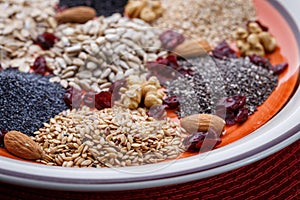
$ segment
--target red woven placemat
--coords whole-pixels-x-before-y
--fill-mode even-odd
[[[72,192],[44,190],[16,186],[2,183],[0,189],[0,200],[23,199],[30,199],[34,200],[39,199],[78,199],[82,200],[89,199],[162,199],[203,199],[207,200],[212,199],[226,199],[230,200],[235,199],[272,199],[289,200],[300,199],[300,139],[298,141],[278,152],[264,159],[244,167],[225,173],[204,179],[187,183],[169,186],[139,190],[112,192],[93,192],[89,193],[79,192]]]

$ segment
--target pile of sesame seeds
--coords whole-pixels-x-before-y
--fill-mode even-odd
[[[269,96],[278,84],[278,77],[267,69],[255,65],[250,62],[249,58],[225,59],[226,60],[215,59],[209,56],[204,56],[202,57],[179,61],[179,65],[188,68],[192,68],[194,72],[193,76],[180,77],[168,83],[168,95],[175,95],[179,97],[180,101],[180,107],[179,116],[182,117],[198,113],[215,113],[216,109],[216,103],[223,97],[228,97],[236,95],[241,95],[246,96],[247,100],[246,106],[249,108],[249,115],[256,111],[257,106],[261,105]]]
[[[96,111],[84,106],[83,108],[79,109],[68,110],[51,119],[49,124],[45,123],[43,128],[35,132],[36,136],[33,138],[43,149],[45,153],[44,160],[37,160],[43,164],[67,167],[94,167],[98,168],[105,167],[116,167],[131,166],[155,163],[169,159],[176,159],[184,150],[181,142],[185,136],[185,131],[176,122],[172,121],[168,118],[161,120],[157,120],[147,115],[145,109],[141,108],[133,110],[116,107]]]

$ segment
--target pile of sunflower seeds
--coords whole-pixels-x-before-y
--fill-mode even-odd
[[[221,59],[215,59],[209,56],[204,56],[197,58],[179,61],[179,65],[187,68],[191,68],[194,72],[193,76],[180,77],[168,83],[168,95],[175,95],[179,97],[180,101],[180,109],[179,116],[182,117],[198,113],[215,113],[216,107],[216,103],[222,98],[237,95],[241,95],[246,96],[247,101],[246,104],[249,110],[249,115],[256,111],[256,107],[262,104],[269,96],[278,84],[278,77],[267,69],[255,65],[251,63],[248,57],[244,58],[220,60]]]
[[[168,159],[175,159],[183,152],[182,141],[186,133],[177,123],[172,121],[168,118],[161,120],[157,120],[147,115],[145,109],[131,110],[119,107],[115,107],[98,111],[92,111],[87,106],[77,110],[73,109],[72,111],[68,110],[51,119],[49,124],[45,123],[43,128],[35,132],[34,140],[45,150],[45,159],[37,161],[49,165],[68,167],[115,167],[139,165],[159,162]]]
[[[75,24],[77,25],[65,24],[59,25],[56,30],[55,34],[60,39],[50,51],[45,52],[45,56],[49,60],[50,68],[54,68],[53,72],[56,76],[52,81],[61,83],[64,87],[71,86],[77,89],[83,89],[87,91],[92,91],[97,93],[108,89],[112,82],[116,81],[133,74],[138,74],[146,72],[144,65],[149,61],[154,61],[159,56],[168,53],[160,50],[161,44],[157,36],[158,32],[143,21],[138,19],[130,20],[121,16],[120,14],[115,14],[107,18],[101,17],[95,20],[91,20],[84,24]]]

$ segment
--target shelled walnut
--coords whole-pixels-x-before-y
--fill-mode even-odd
[[[275,50],[277,46],[277,42],[275,38],[268,32],[267,31],[263,31],[259,24],[255,22],[250,22],[247,26],[247,30],[243,28],[237,28],[233,34],[233,36],[236,40],[236,44],[240,51],[242,56],[246,55],[247,56],[254,54],[261,56],[263,56],[267,53],[271,53]]]
[[[149,108],[155,105],[160,105],[164,102],[162,100],[165,92],[161,91],[161,86],[157,78],[153,76],[148,79],[137,77],[139,76],[131,75],[133,76],[129,76],[126,80],[127,87],[126,88],[124,87],[120,88],[120,92],[122,93],[120,101],[120,104],[128,108],[132,109],[136,109],[139,107],[140,103],[144,103],[145,107]]]
[[[156,19],[162,15],[163,11],[163,9],[160,1],[158,0],[129,0],[125,8],[125,13],[128,17],[133,18],[139,18],[147,22],[150,22]]]

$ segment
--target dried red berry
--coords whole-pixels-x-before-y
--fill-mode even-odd
[[[112,101],[116,101],[120,99],[121,95],[120,91],[119,93],[121,87],[124,87],[126,84],[126,80],[124,79],[120,79],[122,80],[118,80],[114,82],[113,82],[109,89],[109,92],[113,94],[112,99]]]
[[[216,58],[220,59],[231,58],[237,58],[237,56],[236,52],[232,49],[230,48],[229,44],[225,41],[224,41],[220,43],[212,50],[212,55]]]
[[[179,98],[176,96],[168,96],[170,97],[165,97],[167,98],[163,99],[163,104],[167,105],[167,108],[172,109],[177,109],[179,107],[180,101],[179,103]]]
[[[238,123],[244,123],[248,118],[248,108],[241,108],[238,112],[235,118],[235,122]]]
[[[228,110],[226,110],[226,114],[225,119],[226,125],[234,125],[236,123],[235,119],[236,115],[234,111]]]
[[[89,92],[84,95],[84,99],[83,100],[85,105],[89,107],[94,107],[95,105],[95,93],[91,92]]]
[[[267,32],[269,28],[261,23],[260,21],[256,20],[254,21],[248,21],[247,24],[247,28],[249,24],[250,23],[254,22],[257,23],[262,30],[262,31],[266,31]]]
[[[106,92],[101,92],[95,95],[95,108],[97,108],[99,110],[106,108],[111,108],[112,102],[111,104],[112,98],[112,94],[109,92],[108,92],[104,91]]]
[[[36,58],[32,67],[33,71],[38,74],[43,75],[46,73],[47,69],[47,64],[45,58],[42,56],[40,56]]]
[[[9,131],[2,130],[0,130],[0,146],[4,146],[4,138],[5,134]]]
[[[67,105],[71,108],[79,108],[81,104],[82,96],[83,94],[81,90],[77,90],[72,87],[71,87],[67,89],[64,95],[64,100]]]
[[[236,123],[241,123],[245,122],[248,118],[248,110],[249,109],[245,108],[246,102],[246,97],[242,95],[235,95],[235,96],[223,98],[217,103],[216,108],[216,114],[219,116],[224,118],[225,117],[226,124],[228,125],[232,125]]]
[[[273,72],[273,74],[279,75],[280,74],[288,67],[288,63],[286,62],[284,62],[273,66],[271,69]]]
[[[36,43],[44,50],[48,50],[53,47],[57,38],[54,34],[46,32],[42,34],[37,36]]]
[[[165,111],[166,105],[155,105],[151,107],[147,113],[148,116],[151,117],[156,118],[154,119],[160,120],[164,119],[166,117],[166,113]]]
[[[272,67],[272,65],[268,59],[264,57],[256,55],[257,54],[252,54],[254,55],[249,56],[250,62],[251,62],[256,65],[259,66],[260,66],[267,69],[271,69]]]
[[[168,50],[171,50],[175,48],[175,47],[183,42],[184,42],[185,39],[183,35],[179,33],[172,30],[167,30],[169,31],[166,31],[159,36],[159,38],[162,44],[162,47]]]
[[[211,130],[207,132],[196,132],[191,134],[185,138],[184,137],[183,144],[187,149],[187,151],[192,152],[204,152],[212,150],[215,146],[221,142],[221,138],[214,132]]]

